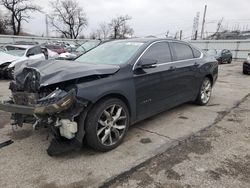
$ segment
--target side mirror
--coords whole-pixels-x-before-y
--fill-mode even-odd
[[[149,59],[140,59],[137,65],[139,65],[136,67],[143,69],[155,68],[157,63],[157,60]]]

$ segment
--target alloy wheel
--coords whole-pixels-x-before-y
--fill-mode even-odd
[[[114,104],[115,105],[110,106],[103,111],[100,116],[98,120],[97,132],[97,136],[99,140],[102,144],[107,146],[111,146],[117,143],[123,136],[126,130],[127,124],[127,115],[125,111],[122,106]]]
[[[210,99],[211,95],[212,88],[211,83],[209,79],[205,79],[202,85],[201,92],[201,99],[202,103],[206,104]]]

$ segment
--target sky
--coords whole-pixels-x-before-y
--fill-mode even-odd
[[[104,22],[108,22],[114,17],[121,15],[128,15],[132,17],[132,19],[129,23],[134,30],[134,35],[140,37],[151,35],[161,37],[165,35],[168,30],[170,35],[174,35],[178,30],[183,30],[183,37],[189,38],[192,32],[193,20],[197,12],[200,12],[200,24],[199,31],[201,28],[201,24],[205,3],[208,6],[206,19],[205,32],[214,32],[216,29],[218,21],[223,18],[223,26],[229,28],[236,27],[238,23],[242,29],[246,28],[248,24],[249,30],[250,28],[249,0],[154,0],[156,1],[150,0],[77,0],[80,6],[83,7],[88,19],[89,25],[82,33],[87,36],[90,32],[95,31],[100,23]],[[45,15],[41,13],[32,14],[32,18],[29,22],[24,24],[24,28],[27,32],[38,35],[45,34]],[[51,11],[49,4],[49,0],[33,0],[34,3],[42,7],[43,12],[48,13]],[[49,29],[52,36],[53,34],[53,29]]]

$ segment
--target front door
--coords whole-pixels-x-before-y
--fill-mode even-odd
[[[139,61],[144,59],[157,61],[156,67],[142,69],[135,66],[134,75],[134,80],[136,91],[136,103],[137,119],[143,119],[159,112],[166,108],[166,99],[169,99],[169,103],[171,103],[170,97],[174,91],[174,84],[176,81],[175,71],[172,67],[172,56],[168,42],[157,42],[149,47],[140,59]]]

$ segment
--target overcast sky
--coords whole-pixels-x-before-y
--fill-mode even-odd
[[[203,13],[204,5],[208,4],[206,31],[209,32],[214,32],[219,19],[224,18],[224,26],[232,27],[239,23],[242,28],[248,26],[250,30],[249,0],[154,0],[156,1],[150,0],[78,0],[79,5],[83,7],[87,15],[89,23],[88,27],[84,30],[84,34],[87,35],[96,29],[99,23],[104,22],[109,22],[114,17],[118,15],[128,15],[132,17],[130,24],[133,28],[136,36],[140,36],[155,35],[161,37],[169,30],[171,35],[172,34],[179,30],[183,30],[184,37],[189,37],[192,31],[193,19],[197,12],[200,11],[200,22],[201,22]],[[25,31],[39,35],[45,34],[45,14],[37,13],[32,15],[33,19],[29,23],[24,25]],[[49,0],[33,0],[34,2],[42,7],[44,12],[50,12],[49,4]]]

